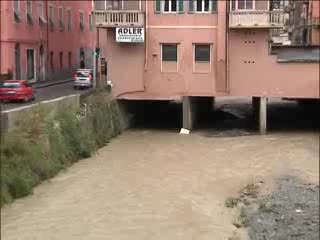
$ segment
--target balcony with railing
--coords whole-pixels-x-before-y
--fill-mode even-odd
[[[144,27],[145,18],[144,9],[144,2],[141,0],[132,0],[128,1],[118,0],[100,0],[95,2],[95,19],[97,27]]]
[[[120,11],[113,10],[111,11],[95,11],[96,25],[100,27],[143,27],[144,25],[145,20],[144,13],[139,11],[124,11],[120,10]]]
[[[282,28],[284,25],[284,15],[283,11],[279,10],[268,11],[266,10],[242,10],[240,11],[230,11],[229,14],[229,28]]]

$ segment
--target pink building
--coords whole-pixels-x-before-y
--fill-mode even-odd
[[[105,1],[95,1],[95,10],[96,22],[99,33],[99,43],[103,59],[108,62],[108,80],[113,81],[113,93],[115,98],[130,100],[170,100],[183,99],[183,125],[187,128],[192,128],[195,108],[202,99],[212,99],[217,96],[251,96],[260,105],[260,128],[264,133],[266,125],[267,97],[306,98],[319,98],[319,47],[273,46],[269,32],[276,29],[283,30],[285,23],[284,6],[289,1],[271,0],[231,0],[227,1],[219,0],[167,0],[141,1],[107,0]]]
[[[91,68],[93,61],[93,50],[95,46],[95,36],[94,18],[92,14],[93,8],[93,3],[91,0],[83,1],[72,1],[40,0],[36,1],[32,0],[17,0],[13,1],[1,1],[0,5],[1,35],[1,75],[6,74],[11,71],[14,79],[26,79],[31,82],[50,80],[60,80],[66,78],[70,78],[73,70],[80,67],[81,59],[85,63],[85,67]]]
[[[311,8],[310,6],[311,11],[310,16],[311,14],[311,23],[312,27],[311,32],[311,40],[312,44],[319,45],[320,45],[320,1],[316,1],[310,0]]]
[[[277,0],[234,0],[230,1],[216,0],[167,0],[141,1],[107,0],[105,1],[96,1],[95,9],[96,23],[99,28],[99,41],[103,57],[108,61],[108,79],[113,82],[113,93],[115,98],[130,100],[168,100],[183,99],[183,105],[184,127],[192,129],[194,108],[197,104],[197,99],[211,99],[217,96],[248,96],[258,100],[260,107],[261,130],[265,128],[266,120],[266,103],[268,97],[307,98],[319,98],[319,47],[306,47],[280,46],[274,47],[270,39],[270,30],[275,29],[284,29],[284,20],[283,1]]]

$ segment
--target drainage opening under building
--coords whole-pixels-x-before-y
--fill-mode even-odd
[[[278,98],[268,98],[263,99],[247,97],[218,97],[214,98],[200,97],[185,97],[180,101],[126,101],[127,111],[134,116],[130,127],[137,129],[156,129],[173,131],[179,133],[181,128],[189,130],[193,133],[209,137],[231,137],[252,135],[278,132],[303,130],[312,131],[319,130],[320,116],[319,103],[307,104],[299,104],[298,101],[286,100]]]

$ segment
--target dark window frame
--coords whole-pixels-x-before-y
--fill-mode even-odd
[[[194,61],[197,63],[210,63],[211,61],[211,45],[209,44],[195,44],[194,47]],[[206,51],[207,51],[208,49],[208,52],[203,52]]]
[[[162,50],[161,54],[161,58],[163,62],[178,62],[178,44],[176,43],[165,43],[160,45]],[[169,52],[171,51],[175,51],[175,53],[174,52]],[[174,57],[174,54],[176,55]],[[173,54],[173,55],[169,55],[172,54]],[[175,46],[175,50],[174,48]]]

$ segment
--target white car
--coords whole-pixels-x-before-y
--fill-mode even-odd
[[[78,69],[74,75],[74,87],[75,89],[82,88],[86,88],[93,87],[93,73],[92,69]]]

